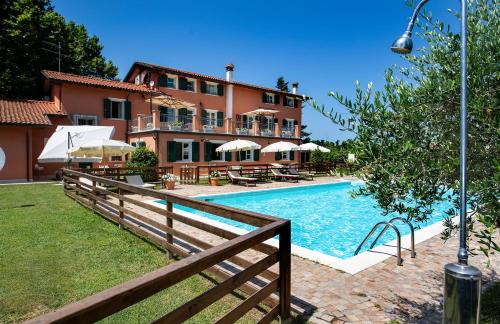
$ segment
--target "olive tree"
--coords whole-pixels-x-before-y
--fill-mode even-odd
[[[354,98],[349,98],[335,92],[328,93],[336,102],[348,110],[349,114],[340,114],[335,108],[328,110],[314,101],[311,105],[343,129],[354,133],[359,147],[357,161],[362,170],[367,184],[356,194],[373,196],[386,214],[393,212],[404,213],[417,224],[428,221],[434,202],[444,200],[452,201],[454,207],[447,212],[448,216],[444,222],[446,228],[442,236],[447,240],[457,229],[450,217],[458,214],[459,186],[460,36],[429,12],[424,10],[417,21],[418,36],[427,43],[413,55],[404,55],[405,64],[386,69],[385,83],[381,90],[375,91],[370,83],[365,90],[357,82]],[[469,32],[467,37],[468,57],[468,165],[468,205],[476,214],[468,219],[469,240],[476,239],[479,243],[479,248],[485,255],[499,250],[498,239],[498,230],[500,223],[500,133],[499,125],[500,81],[500,49],[499,0],[476,0],[468,2],[469,13],[468,20]],[[449,10],[455,19],[460,20],[460,13]]]

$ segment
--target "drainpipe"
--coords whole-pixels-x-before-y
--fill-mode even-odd
[[[30,179],[30,177],[29,179],[30,164],[30,159],[29,140],[29,126],[26,126],[25,138],[26,142],[26,179],[28,183]]]

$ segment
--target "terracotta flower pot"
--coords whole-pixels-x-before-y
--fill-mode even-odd
[[[166,185],[167,190],[174,190],[175,186],[175,181],[168,181],[167,180]]]
[[[210,185],[213,186],[218,186],[218,183],[219,179],[217,178],[210,178]]]

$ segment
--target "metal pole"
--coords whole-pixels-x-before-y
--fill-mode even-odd
[[[460,241],[458,255],[458,263],[454,264],[447,264],[445,267],[445,283],[444,296],[443,323],[479,323],[480,317],[481,276],[481,271],[475,267],[468,265],[467,241],[467,202],[466,187],[467,176],[466,172],[467,152],[467,0],[461,0],[461,99],[460,122],[460,230],[459,237]]]

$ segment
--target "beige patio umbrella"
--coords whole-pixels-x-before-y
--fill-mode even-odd
[[[188,108],[193,107],[196,105],[195,104],[176,98],[173,97],[169,95],[161,95],[154,97],[151,99],[148,98],[146,101],[148,102],[152,101],[152,103],[157,105],[164,106],[175,109]]]
[[[83,143],[79,146],[71,148],[67,152],[70,157],[78,157],[89,158],[89,157],[102,159],[106,157],[123,155],[129,153],[133,152],[136,148],[126,143],[120,141],[107,139],[100,139],[88,141]]]
[[[217,152],[227,152],[242,151],[260,149],[261,147],[262,146],[254,142],[247,140],[242,140],[238,139],[223,144],[216,149]]]
[[[300,145],[300,150],[303,151],[313,151],[320,150],[320,151],[325,153],[329,153],[330,151],[329,149],[322,146],[318,145],[314,143],[308,143]]]
[[[299,150],[299,146],[293,143],[289,142],[280,141],[269,145],[265,147],[262,151],[263,153],[280,152],[297,151]]]

